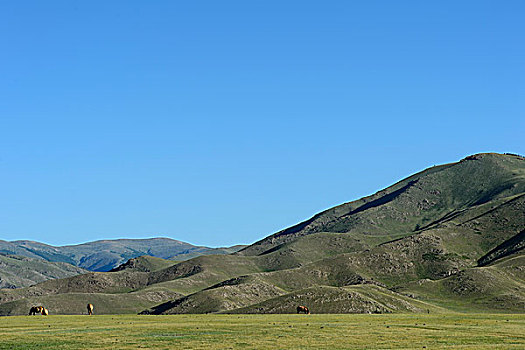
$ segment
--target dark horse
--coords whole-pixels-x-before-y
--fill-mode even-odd
[[[29,315],[31,315],[42,314],[44,307],[42,306],[34,306],[30,308]]]
[[[303,306],[298,306],[297,308],[297,312],[298,314],[302,312],[302,313],[309,314],[310,314],[310,312],[308,308],[309,307]]]

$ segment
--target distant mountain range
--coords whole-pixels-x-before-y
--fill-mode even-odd
[[[56,314],[75,314],[83,312],[86,302],[97,304],[98,313],[127,313],[166,314],[218,312],[223,313],[294,313],[297,305],[307,305],[313,313],[468,312],[525,312],[525,157],[513,154],[482,153],[470,156],[458,162],[433,167],[413,175],[373,195],[326,210],[301,223],[271,235],[232,254],[200,256],[177,263],[147,256],[135,258],[109,272],[89,273],[61,279],[52,279],[27,288],[0,291],[0,315],[25,314],[31,305],[42,304]],[[69,254],[72,262],[81,261]],[[105,269],[112,264],[100,263]]]
[[[74,245],[62,246],[58,247],[32,241],[0,241],[0,288],[27,286],[51,278],[63,278],[90,271],[109,271],[130,259],[145,255],[179,261],[206,254],[227,254],[237,251],[245,246],[239,246],[220,248],[212,248],[192,245],[181,241],[167,238],[153,238],[149,239],[128,239],[104,240]],[[26,269],[23,273],[21,269]]]

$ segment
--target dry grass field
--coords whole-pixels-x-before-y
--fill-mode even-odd
[[[93,316],[21,316],[0,318],[0,349],[208,349],[430,349],[525,349],[525,315],[487,314],[429,314],[335,315],[313,315],[180,315],[158,316],[115,315]]]

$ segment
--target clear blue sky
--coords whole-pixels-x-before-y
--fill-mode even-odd
[[[525,1],[79,1],[61,1],[5,1],[0,4],[0,240],[32,239],[52,244],[70,244],[99,239],[165,236],[198,244],[214,246],[249,243],[305,219],[326,208],[370,194],[433,164],[456,161],[469,154],[487,151],[525,153]]]

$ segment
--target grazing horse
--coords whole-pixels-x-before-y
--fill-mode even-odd
[[[31,315],[42,314],[43,312],[44,307],[42,306],[34,306],[30,308],[29,315]]]
[[[42,307],[42,309],[41,314],[45,316],[49,315],[48,311],[49,310],[44,307]]]
[[[308,308],[309,307],[303,306],[298,306],[297,308],[297,312],[298,314],[302,312],[306,314],[310,314],[310,312]]]
[[[89,315],[92,315],[93,314],[93,310],[94,308],[92,304],[90,303],[88,304],[87,305],[87,310]]]

